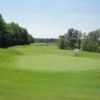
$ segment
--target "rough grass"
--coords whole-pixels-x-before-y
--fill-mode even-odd
[[[0,49],[0,100],[100,100],[100,54],[96,53],[82,52],[79,53],[77,57],[73,51],[60,50],[55,46],[50,45],[34,44],[35,45],[25,46],[21,46],[13,47],[6,49]]]

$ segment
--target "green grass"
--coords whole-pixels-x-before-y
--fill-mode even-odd
[[[33,44],[34,45],[26,46],[19,46],[13,47],[6,49],[0,49],[0,100],[100,100],[100,54],[98,53],[83,52],[79,52],[78,56],[75,56],[75,52],[71,51],[63,50],[59,50],[55,45],[51,45]]]

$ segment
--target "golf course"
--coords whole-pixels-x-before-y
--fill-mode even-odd
[[[91,52],[79,51],[76,56],[76,52],[72,50],[60,50],[55,44],[51,44],[33,43],[35,44],[20,46],[15,46],[4,49],[0,48],[0,100],[100,100],[100,53],[93,53]]]

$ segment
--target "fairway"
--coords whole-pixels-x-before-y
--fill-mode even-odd
[[[36,44],[31,44],[33,45],[25,46],[19,46],[11,47],[7,49],[0,49],[0,100],[100,100],[100,55],[99,53],[95,53],[85,52],[80,51],[76,57],[74,51],[63,50],[59,50],[59,49],[56,45]]]

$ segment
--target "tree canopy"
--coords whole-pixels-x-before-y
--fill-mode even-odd
[[[24,28],[19,26],[18,24],[13,22],[9,23],[6,23],[1,14],[0,15],[0,47],[4,47],[3,48],[15,45],[21,45],[33,43],[34,41],[33,37],[28,33],[27,29]]]
[[[82,49],[84,51],[96,52],[100,52],[100,29],[90,32],[86,35],[87,34],[82,34],[82,32],[74,29],[72,28],[70,28],[67,33],[66,32],[63,36],[59,36],[59,48],[62,49],[76,49],[74,48]]]
[[[96,31],[91,32],[86,36],[85,37],[83,40],[82,45],[82,49],[86,51],[96,52],[100,52],[100,30],[96,30]]]
[[[62,36],[59,37],[59,47],[62,49],[70,49],[79,48],[80,50],[81,41],[82,33],[79,31],[72,28],[70,28],[67,33],[66,33]]]

